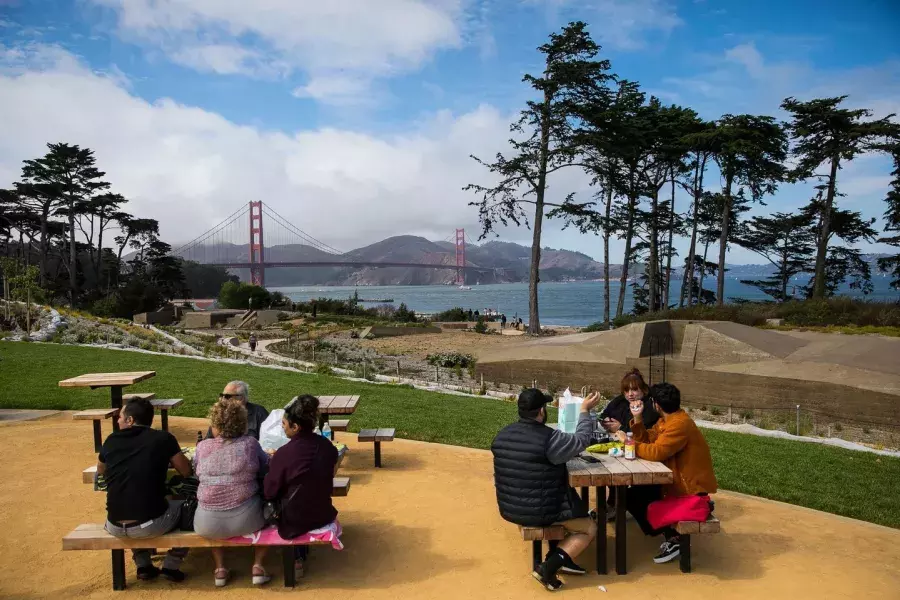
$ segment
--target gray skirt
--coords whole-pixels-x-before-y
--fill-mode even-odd
[[[198,506],[195,513],[194,522],[194,530],[200,536],[211,539],[223,539],[250,534],[263,528],[265,524],[263,516],[263,503],[260,495],[254,495],[242,504],[232,509],[222,511],[208,510]]]

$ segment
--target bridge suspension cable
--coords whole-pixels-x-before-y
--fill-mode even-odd
[[[345,253],[317,239],[290,223],[287,219],[264,203],[264,212],[280,225],[290,232],[300,237],[311,246],[324,252],[337,255],[342,255]]]

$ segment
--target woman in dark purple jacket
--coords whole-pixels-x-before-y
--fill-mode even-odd
[[[264,481],[264,496],[281,504],[278,533],[283,539],[291,539],[334,522],[338,514],[331,501],[334,474],[338,456],[337,450],[331,441],[314,432],[318,418],[319,400],[308,394],[296,398],[287,405],[282,422],[283,429],[290,442],[278,449],[269,462],[269,470]],[[295,572],[302,578],[307,547],[298,545],[295,549]]]

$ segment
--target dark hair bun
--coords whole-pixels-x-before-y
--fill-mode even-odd
[[[294,398],[285,408],[285,415],[289,421],[305,430],[311,431],[315,428],[316,424],[319,405],[319,401],[316,397],[306,394]]]

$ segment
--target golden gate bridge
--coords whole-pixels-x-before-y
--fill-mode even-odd
[[[284,267],[328,267],[381,268],[392,267],[455,270],[457,285],[465,285],[467,271],[475,273],[501,271],[506,269],[486,268],[468,264],[466,260],[466,237],[464,229],[457,229],[448,241],[453,241],[454,248],[445,252],[425,252],[418,260],[384,261],[363,260],[354,251],[343,252],[317,239],[294,225],[262,201],[252,201],[227,217],[220,223],[171,253],[180,257],[203,264],[223,267],[229,269],[249,269],[252,284],[265,286],[265,269]],[[290,260],[288,255],[294,256],[304,254],[305,260]]]

